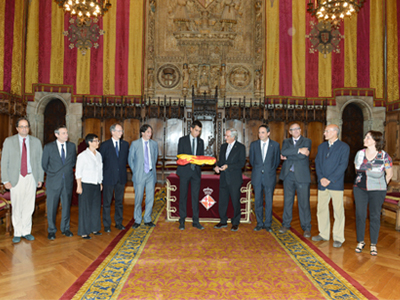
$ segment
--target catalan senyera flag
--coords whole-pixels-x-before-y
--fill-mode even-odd
[[[178,161],[177,159],[177,164],[180,165],[186,165],[190,163],[191,164],[202,165],[206,164],[207,165],[213,165],[216,163],[216,159],[215,157],[207,156],[193,155],[183,154],[179,154],[181,155],[177,155]]]
[[[97,42],[98,48],[91,48],[83,57],[79,50],[75,47],[71,49],[69,37],[63,35],[70,25],[70,15],[65,13],[53,0],[29,0],[27,32],[26,74],[25,79],[25,93],[32,93],[32,84],[39,83],[45,84],[72,85],[74,94],[95,95],[119,95],[123,96],[132,95],[142,95],[142,89],[144,18],[145,0],[111,0],[111,8],[97,23],[104,32]],[[5,1],[8,2],[15,2],[24,0]],[[4,5],[0,3],[0,10]]]
[[[342,37],[337,51],[324,55],[318,52],[313,52],[310,41],[307,37],[311,31],[311,27],[318,22],[316,18],[311,16],[306,10],[309,0],[276,0],[265,2],[266,26],[265,31],[266,35],[265,82],[265,97],[282,96],[293,97],[324,98],[333,97],[333,89],[346,88],[363,88],[374,89],[376,98],[383,99],[384,95],[384,23],[388,23],[388,102],[399,100],[399,85],[400,53],[399,49],[400,23],[400,0],[384,0],[380,1],[366,0],[358,14],[346,19],[340,25],[338,29]]]

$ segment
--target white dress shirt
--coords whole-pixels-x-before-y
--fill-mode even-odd
[[[269,142],[269,137],[266,142],[260,141],[260,145],[261,149],[262,159],[264,160],[266,156],[268,150]],[[265,144],[265,148],[264,149],[265,153],[263,153],[263,144]]]
[[[25,141],[27,152],[27,170],[28,174],[32,173],[32,169],[30,161],[30,150],[29,135],[27,135],[25,139],[26,139]],[[22,158],[23,140],[24,138],[18,134],[19,139],[20,151],[20,158]]]
[[[100,153],[96,150],[96,156],[88,147],[86,150],[79,154],[77,158],[75,175],[76,179],[81,179],[81,182],[85,183],[94,184],[101,184],[103,177],[103,170],[102,157]]]
[[[57,139],[56,142],[60,156],[61,158],[61,154],[62,146],[60,145],[64,145],[65,159],[67,156],[67,154],[66,143],[60,143]]]

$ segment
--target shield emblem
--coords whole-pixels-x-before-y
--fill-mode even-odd
[[[196,0],[205,8],[207,8],[210,4],[214,2],[216,0]]]
[[[321,32],[320,37],[321,37],[321,41],[325,44],[330,40],[330,32],[326,31],[322,31],[324,32]]]

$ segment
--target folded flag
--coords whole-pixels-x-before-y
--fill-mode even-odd
[[[209,156],[191,155],[185,154],[181,154],[176,156],[178,157],[177,164],[180,165],[186,165],[190,163],[191,164],[202,165],[206,164],[207,165],[212,165],[216,163],[216,158]]]

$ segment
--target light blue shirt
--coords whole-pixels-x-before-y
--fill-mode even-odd
[[[27,171],[28,173],[32,173],[32,169],[30,161],[30,154],[29,139],[29,135],[27,135],[25,142],[27,150]],[[25,138],[21,137],[18,133],[20,149],[20,158],[22,158],[23,140]]]

